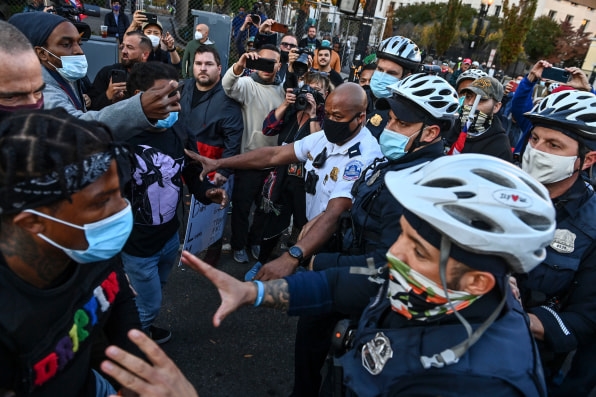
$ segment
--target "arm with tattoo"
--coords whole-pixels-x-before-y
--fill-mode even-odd
[[[278,279],[274,280],[263,282],[264,286],[264,298],[261,306],[269,307],[285,311],[286,312],[289,306],[289,291],[288,284],[285,279]],[[256,285],[254,282],[255,286],[256,289]]]

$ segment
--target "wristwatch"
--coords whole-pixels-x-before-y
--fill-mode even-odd
[[[303,252],[301,248],[297,246],[293,246],[288,249],[288,251],[289,255],[294,258],[298,259],[298,260],[300,263],[303,259]]]
[[[170,49],[167,49],[168,52],[175,52],[176,50],[175,46],[174,48]]]

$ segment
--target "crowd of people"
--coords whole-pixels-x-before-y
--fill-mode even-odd
[[[234,26],[234,36],[252,35],[251,46],[223,74],[220,55],[205,24],[196,25],[194,42],[180,59],[164,26],[137,12],[124,30],[118,2],[110,3],[121,45],[120,63],[104,67],[90,83],[80,34],[70,20],[47,12],[18,13],[0,25],[0,291],[4,305],[0,312],[0,394],[43,396],[198,396],[197,391],[159,346],[172,338],[172,331],[154,326],[162,301],[162,292],[176,259],[207,277],[219,291],[222,301],[212,320],[216,327],[242,305],[277,308],[299,318],[295,338],[293,396],[477,395],[536,396],[588,395],[596,386],[591,360],[596,353],[596,294],[591,284],[596,278],[596,201],[592,171],[596,160],[596,94],[581,69],[566,68],[571,78],[563,84],[547,81],[544,97],[534,93],[550,63],[543,60],[505,85],[466,59],[449,80],[432,73],[421,73],[422,54],[411,39],[395,35],[379,43],[373,62],[362,67],[355,82],[345,81],[336,70],[332,40],[318,38],[313,26],[304,38],[272,31],[273,19],[246,17]],[[232,259],[247,267],[243,281],[216,269],[223,241],[212,244],[203,260],[188,251],[179,252],[179,207],[184,187],[200,202],[230,209]],[[288,228],[295,231],[280,254],[280,237]],[[234,177],[231,198],[223,187]],[[202,302],[204,310],[215,310],[216,302]]]

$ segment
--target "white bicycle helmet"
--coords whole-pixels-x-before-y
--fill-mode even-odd
[[[456,88],[459,87],[460,82],[464,80],[474,80],[474,81],[482,77],[485,77],[489,75],[483,71],[479,69],[468,69],[460,74],[456,81]]]
[[[555,229],[555,211],[545,187],[519,168],[493,156],[477,154],[461,154],[456,156],[446,156],[425,164],[396,172],[388,172],[385,179],[386,184],[393,196],[406,208],[463,249],[477,254],[498,256],[506,260],[512,271],[520,273],[529,272],[546,258],[546,247],[552,242]]]
[[[388,87],[396,95],[404,98],[416,104],[432,117],[436,120],[448,121],[450,128],[459,116],[457,109],[459,105],[457,93],[451,85],[441,77],[419,73],[411,75]]]
[[[407,69],[411,70],[414,72],[418,71],[421,61],[421,52],[418,46],[410,39],[400,36],[394,36],[384,40],[380,43],[375,56],[379,59],[386,59],[396,63]]]
[[[534,125],[542,125],[554,127],[569,136],[577,140],[580,139],[585,145],[596,151],[596,95],[589,92],[574,90],[565,90],[547,96],[529,112],[524,115],[529,118]]]

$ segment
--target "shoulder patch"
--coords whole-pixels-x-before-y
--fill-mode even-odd
[[[346,166],[343,173],[343,179],[349,181],[354,181],[358,179],[362,171],[363,167],[363,163],[357,160],[351,160]]]
[[[556,229],[554,237],[550,245],[555,251],[562,253],[570,253],[574,252],[575,248],[575,243],[576,235],[572,232],[566,229]]]
[[[352,147],[348,148],[348,152],[349,158],[355,157],[361,155],[361,153],[359,149],[360,143],[360,142],[355,143]]]

